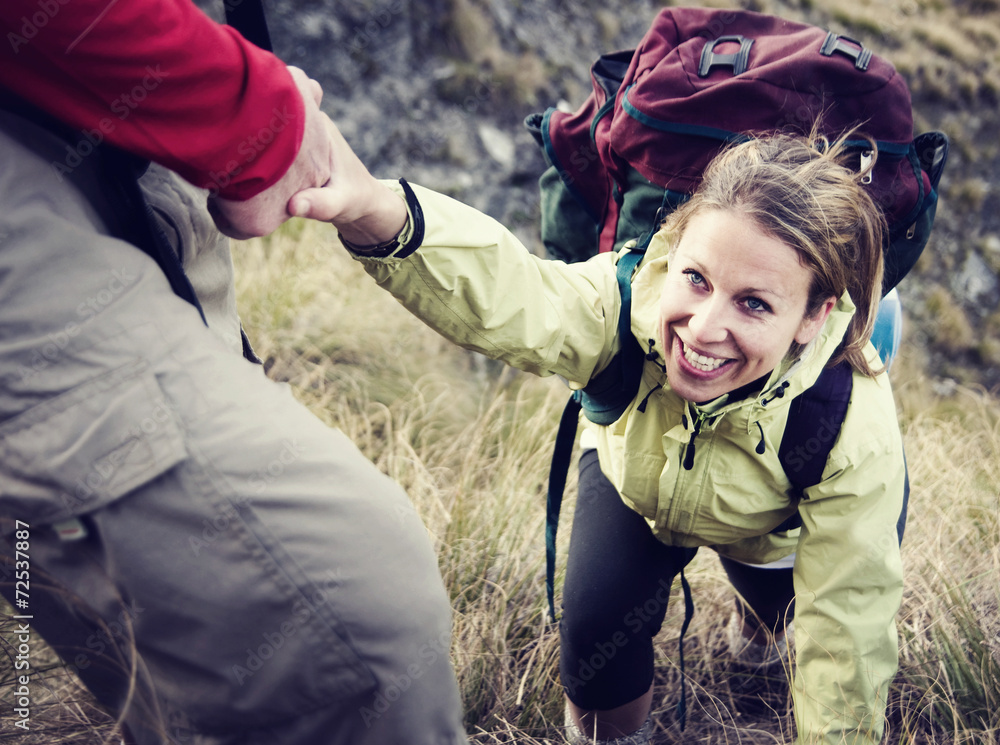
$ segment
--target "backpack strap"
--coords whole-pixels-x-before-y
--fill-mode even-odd
[[[787,477],[792,484],[791,498],[796,504],[803,498],[805,489],[820,482],[830,453],[837,439],[847,412],[853,388],[853,370],[846,361],[823,371],[814,385],[799,395],[791,402],[787,421],[778,452],[780,462]],[[802,526],[801,516],[797,512],[771,532],[784,532]]]
[[[228,0],[224,3],[226,23],[235,28],[246,39],[265,51],[273,51],[262,0],[243,0],[235,3]]]
[[[619,418],[637,393],[642,373],[644,353],[639,343],[631,332],[631,281],[635,270],[643,258],[649,241],[647,239],[631,250],[621,255],[617,263],[616,274],[620,298],[620,307],[617,334],[622,347],[606,368],[591,380],[586,387],[576,393],[586,416],[592,422],[607,426]]]
[[[113,196],[116,214],[121,221],[121,226],[115,236],[139,248],[153,259],[163,272],[175,294],[196,308],[204,324],[208,323],[200,302],[182,264],[181,259],[165,234],[142,190],[139,180],[149,166],[149,162],[103,143],[97,149],[103,149],[104,183]],[[243,358],[253,363],[262,365],[262,360],[255,352],[244,328],[240,322],[240,337]]]
[[[203,322],[207,325],[207,321],[193,287],[184,270],[180,259],[161,228],[139,184],[139,179],[149,166],[149,162],[111,146],[104,146],[105,154],[102,164],[105,171],[103,181],[113,196],[116,212],[123,224],[118,237],[139,248],[153,259],[164,273],[174,293],[197,309]]]
[[[557,619],[554,604],[554,584],[556,549],[556,538],[563,497],[577,431],[581,404],[579,391],[573,394],[568,401],[561,417],[551,461],[546,506],[546,590],[550,622],[554,623]]]
[[[607,425],[617,420],[635,397],[640,383],[644,357],[641,347],[631,332],[631,283],[634,272],[644,256],[646,248],[655,230],[651,231],[636,247],[620,256],[615,269],[620,298],[618,333],[622,346],[605,370],[593,378],[585,388],[574,392],[563,411],[556,437],[550,469],[546,506],[546,588],[551,622],[557,621],[554,605],[555,544],[559,518],[581,410],[595,423]]]

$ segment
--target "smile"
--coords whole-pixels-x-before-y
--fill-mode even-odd
[[[710,357],[699,354],[691,349],[682,341],[678,340],[685,360],[693,367],[698,370],[705,372],[710,372],[715,371],[730,360],[723,358],[718,358]]]

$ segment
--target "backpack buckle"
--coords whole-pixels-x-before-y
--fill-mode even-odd
[[[861,181],[862,184],[867,185],[871,184],[873,180],[873,175],[874,155],[872,150],[866,150],[861,153],[860,160],[860,169],[863,174]]]
[[[822,55],[829,57],[838,52],[852,59],[856,68],[862,72],[866,71],[872,57],[872,52],[864,47],[862,43],[846,36],[840,36],[829,31],[820,51]]]
[[[700,60],[698,75],[703,78],[708,76],[712,69],[716,66],[732,66],[734,76],[742,73],[747,70],[750,49],[754,41],[741,35],[727,35],[707,42],[703,48]],[[716,54],[713,49],[719,44],[728,42],[740,44],[740,48],[737,52],[730,54]]]

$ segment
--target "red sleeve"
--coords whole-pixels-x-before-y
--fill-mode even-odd
[[[302,136],[305,116],[302,98],[282,61],[246,41],[233,28],[216,24],[188,0],[3,0],[0,4],[0,84],[71,125],[133,153],[165,165],[200,187],[214,189],[230,199],[248,199],[277,181],[294,161]]]

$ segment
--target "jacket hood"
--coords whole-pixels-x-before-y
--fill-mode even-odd
[[[771,398],[781,389],[780,396],[787,402],[814,384],[843,339],[856,307],[846,290],[828,317],[819,334],[795,357],[787,355],[779,366],[773,370],[757,399]],[[668,254],[672,243],[670,234],[662,230],[654,234],[646,250],[646,254],[633,277],[632,292],[631,329],[645,351],[649,352],[650,340],[654,344],[655,362],[662,370],[664,363],[664,349],[659,320],[659,301],[668,266]],[[724,396],[706,407],[717,409],[725,406]],[[670,387],[664,372],[662,383],[665,389]]]

